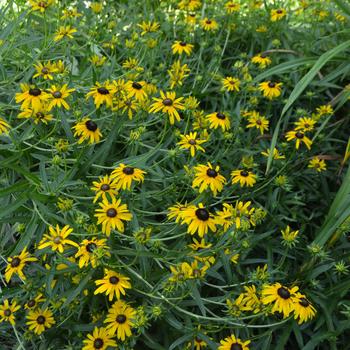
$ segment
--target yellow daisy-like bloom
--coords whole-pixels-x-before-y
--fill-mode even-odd
[[[202,5],[200,0],[183,0],[179,2],[178,7],[182,10],[193,11],[201,7],[201,5]]]
[[[41,303],[45,301],[45,299],[41,293],[38,294],[38,295],[33,298],[28,300],[25,305],[24,308],[28,310],[37,308],[39,303]]]
[[[190,342],[189,342],[186,349],[203,350],[201,349],[207,348],[207,343],[203,340],[199,337],[201,336],[197,336]]]
[[[274,160],[285,159],[285,156],[282,154],[280,154],[277,148],[274,148],[273,151],[273,158]],[[270,149],[267,149],[267,150],[260,153],[266,157],[269,157],[270,153]]]
[[[184,211],[190,207],[190,205],[186,202],[185,204],[177,203],[173,206],[168,208],[169,212],[167,215],[169,220],[175,218],[175,222],[178,223],[183,219],[183,217]]]
[[[138,101],[142,102],[143,101],[147,98],[146,83],[145,81],[137,81],[139,82],[133,81],[128,81],[125,86],[126,91],[127,91],[129,99],[130,98],[134,98]]]
[[[223,88],[227,90],[229,92],[236,91],[236,92],[240,91],[240,83],[241,83],[239,79],[234,77],[226,76],[228,77],[223,78],[222,81]]]
[[[191,266],[186,262],[184,262],[176,266],[170,266],[170,268],[172,275],[169,279],[170,282],[183,282],[191,278],[192,270]]]
[[[238,12],[240,9],[240,4],[238,2],[234,1],[230,1],[225,4],[226,12],[230,14],[234,12]]]
[[[121,189],[126,190],[126,189],[130,190],[131,188],[132,181],[136,181],[140,183],[144,182],[144,174],[146,174],[146,172],[138,168],[132,167],[121,163],[117,168],[113,170],[110,176],[111,179],[115,182],[117,190]]]
[[[27,320],[29,320],[25,323],[28,325],[30,331],[31,329],[35,334],[39,335],[43,333],[46,329],[51,328],[54,323],[55,325],[55,320],[54,320],[52,312],[47,308],[43,310],[39,308],[38,309],[30,310],[27,316]]]
[[[313,130],[317,121],[311,118],[307,117],[300,117],[297,122],[294,122],[295,128],[295,130],[301,130],[302,132],[311,131]]]
[[[55,229],[52,225],[49,228],[49,234],[44,234],[43,238],[40,242],[38,246],[39,250],[44,248],[49,247],[54,251],[58,250],[61,253],[65,252],[64,251],[65,245],[70,245],[78,248],[78,244],[71,240],[66,238],[73,232],[73,230],[69,225],[65,225],[61,230],[58,224]]]
[[[22,112],[18,114],[17,118],[31,118],[33,119],[35,124],[42,123],[46,124],[53,119],[53,115],[49,113],[47,103],[43,103],[40,109],[36,111],[30,108],[26,108],[22,110]]]
[[[270,13],[270,20],[273,22],[279,21],[285,17],[287,13],[285,9],[272,9]]]
[[[249,348],[250,340],[246,341],[242,341],[241,339],[237,338],[233,335],[231,335],[220,341],[220,345],[221,344],[218,348],[218,350],[249,350]]]
[[[230,129],[230,121],[229,116],[224,113],[220,112],[215,112],[206,116],[206,120],[209,122],[211,128],[216,129],[220,127],[221,127],[222,131],[226,131],[226,130]]]
[[[47,90],[51,93],[49,104],[48,107],[48,111],[50,111],[53,107],[57,106],[59,109],[62,106],[67,110],[71,109],[70,108],[68,104],[65,100],[75,90],[74,88],[70,89],[67,88],[67,84],[65,84],[61,87],[53,85]]]
[[[322,117],[324,115],[331,115],[335,112],[334,111],[331,105],[322,105],[318,107],[317,106],[316,110],[318,117]]]
[[[194,167],[195,173],[195,177],[192,184],[193,188],[199,187],[199,193],[201,193],[208,188],[213,192],[214,196],[216,196],[218,192],[221,192],[226,181],[225,177],[219,174],[220,167],[218,165],[214,168],[210,162],[208,162],[207,165],[199,165]]]
[[[149,110],[150,113],[155,113],[160,112],[167,113],[169,117],[170,123],[172,126],[175,122],[175,118],[178,122],[181,119],[178,110],[184,110],[185,108],[181,102],[184,97],[176,98],[176,92],[166,92],[160,91],[161,98],[157,98],[153,97],[154,102],[151,106]]]
[[[78,144],[80,144],[87,140],[89,144],[97,143],[99,142],[101,137],[102,137],[102,134],[100,130],[95,122],[88,118],[84,118],[84,119],[71,128],[74,130],[74,136],[78,136],[79,137]]]
[[[187,15],[186,16],[185,20],[188,25],[193,26],[197,23],[197,18],[196,13],[190,13]]]
[[[107,239],[98,239],[94,237],[90,239],[84,239],[80,244],[78,251],[75,255],[75,258],[79,258],[79,263],[78,261],[79,268],[87,267],[90,263],[93,268],[99,265],[99,260],[103,257],[110,257],[109,247],[106,243]]]
[[[299,233],[299,230],[292,231],[290,226],[288,224],[287,227],[283,230],[281,230],[282,237],[284,241],[284,242],[288,243],[292,243],[296,240]]]
[[[118,109],[121,109],[123,113],[127,113],[129,119],[132,120],[133,114],[139,110],[140,108],[140,104],[135,100],[131,98],[123,98],[119,103]]]
[[[45,63],[44,64],[40,62],[38,64],[34,64],[34,66],[37,72],[33,77],[34,78],[38,77],[42,77],[46,80],[48,79],[52,80],[53,78],[52,74],[58,72],[58,70],[55,65],[54,63],[53,65],[50,61]]]
[[[263,287],[262,294],[262,302],[264,305],[273,304],[271,311],[272,313],[277,312],[282,313],[284,318],[287,318],[294,309],[294,304],[297,300],[295,293],[300,289],[296,286],[290,289],[277,282],[271,285],[267,285]]]
[[[316,310],[309,300],[306,297],[306,296],[298,292],[297,294],[296,292],[296,299],[294,305],[294,320],[298,320],[298,324],[301,324],[308,321],[315,317],[316,313]]]
[[[107,200],[107,195],[108,193],[110,199],[113,199],[118,193],[117,185],[113,179],[107,175],[103,177],[99,177],[99,181],[93,181],[93,186],[90,188],[96,193],[93,202],[94,204],[101,196],[103,200]]]
[[[310,168],[314,169],[318,172],[321,172],[326,170],[326,164],[324,160],[317,157],[315,157],[309,161],[308,168]]]
[[[17,305],[16,301],[14,301],[10,304],[8,300],[6,298],[1,306],[0,304],[0,323],[6,321],[10,323],[11,325],[15,325],[15,317],[14,313],[22,307],[19,305]]]
[[[172,50],[173,54],[177,54],[182,55],[180,54],[184,53],[189,56],[191,53],[193,49],[194,45],[186,43],[185,41],[175,41],[175,42],[172,46]]]
[[[251,171],[243,170],[235,170],[231,172],[232,180],[232,184],[239,183],[240,183],[241,188],[242,187],[246,186],[251,187],[255,184],[257,180],[257,176],[253,173]]]
[[[102,224],[102,232],[109,236],[111,232],[111,229],[117,229],[121,232],[124,232],[124,221],[131,221],[133,215],[129,212],[126,204],[121,204],[121,200],[113,199],[111,203],[107,200],[103,200],[99,205],[101,208],[96,209],[94,216],[98,218],[98,224]]]
[[[23,268],[25,267],[27,263],[35,261],[39,260],[38,259],[30,256],[29,252],[27,252],[27,248],[24,248],[20,254],[15,256],[11,257],[8,258],[8,265],[6,266],[5,275],[5,279],[7,283],[11,280],[13,274],[16,274],[23,280],[27,279],[26,278],[23,272]]]
[[[259,88],[258,88],[262,93],[263,91],[263,96],[271,100],[280,96],[281,94],[281,89],[282,83],[277,83],[269,81],[267,81],[259,84]]]
[[[146,22],[147,21],[143,21],[142,23],[136,25],[142,29],[141,36],[144,36],[145,34],[158,31],[159,27],[160,27],[159,23],[150,21]]]
[[[112,107],[113,103],[113,95],[116,91],[116,86],[108,81],[107,81],[102,84],[98,82],[96,82],[94,87],[91,88],[89,93],[86,94],[86,99],[90,98],[88,97],[93,97],[94,101],[94,103],[97,109],[100,108],[101,104],[105,103],[107,107]]]
[[[46,1],[38,0],[29,0],[31,6],[33,11],[40,11],[41,13],[45,12],[47,8],[54,4],[55,0],[44,0]]]
[[[59,41],[63,39],[64,38],[68,38],[73,39],[73,35],[71,35],[77,32],[78,31],[74,28],[73,28],[69,25],[67,26],[60,26],[60,28],[55,32],[54,41]]]
[[[83,340],[84,346],[81,350],[105,350],[109,347],[117,347],[117,342],[112,338],[116,336],[110,333],[110,331],[106,329],[101,327],[102,328],[95,327],[92,333],[87,335],[87,339]]]
[[[252,63],[259,65],[259,68],[263,69],[270,65],[272,62],[270,58],[269,58],[267,54],[261,53],[257,55],[256,55],[251,59]]]
[[[3,134],[7,134],[10,129],[10,126],[4,119],[0,118],[0,135]]]
[[[75,6],[74,8],[68,9],[63,9],[63,16],[62,14],[61,19],[75,18],[83,16],[81,13],[79,13],[77,8]]]
[[[119,300],[121,296],[126,294],[125,289],[130,289],[131,285],[129,281],[130,279],[126,277],[121,274],[111,270],[105,269],[104,274],[105,272],[104,278],[99,280],[95,281],[96,286],[100,286],[95,290],[94,295],[102,293],[106,294],[111,302],[115,296]]]
[[[132,333],[130,328],[134,325],[133,320],[136,315],[136,311],[126,303],[120,300],[115,302],[109,310],[109,312],[104,322],[108,323],[107,328],[112,334],[117,333],[117,338],[124,341],[126,337],[130,337]]]
[[[254,127],[260,130],[260,133],[263,134],[266,129],[266,132],[269,128],[269,122],[266,117],[262,116],[257,112],[253,111],[251,114],[248,118],[249,125],[248,123],[247,128],[252,128]]]
[[[295,140],[296,142],[296,149],[299,149],[301,143],[304,143],[309,150],[311,149],[312,142],[304,133],[300,131],[293,130],[286,133],[286,137],[287,141],[290,141]]]
[[[203,140],[197,139],[197,132],[190,132],[189,134],[185,135],[180,135],[181,139],[181,140],[176,144],[180,146],[180,149],[189,149],[190,151],[191,156],[194,157],[196,151],[200,151],[205,152],[205,150],[203,147],[199,146],[207,141]]]
[[[200,22],[202,27],[205,31],[214,31],[218,29],[218,24],[215,20],[207,19],[209,18],[205,18]]]
[[[96,14],[97,14],[101,12],[103,8],[103,4],[100,2],[92,2],[90,5],[90,9]]]
[[[197,232],[200,238],[207,234],[209,229],[214,232],[216,232],[216,226],[218,223],[216,218],[206,209],[202,203],[199,203],[198,206],[192,205],[185,209],[181,215],[182,224],[187,224],[188,226],[187,232],[192,235]]]
[[[89,60],[94,66],[99,67],[103,66],[106,61],[107,58],[104,56],[100,56],[96,54],[95,54],[89,58]]]
[[[206,249],[211,247],[213,245],[210,243],[206,243],[204,238],[203,238],[199,241],[195,238],[193,238],[193,243],[188,245],[192,250],[196,251],[200,249]]]
[[[259,25],[261,26],[257,27],[256,32],[261,33],[266,33],[268,30],[267,26],[263,25]]]
[[[22,109],[28,109],[32,108],[35,112],[39,111],[42,107],[42,104],[49,99],[50,95],[44,91],[39,88],[30,86],[27,84],[20,84],[20,87],[22,91],[21,93],[16,93],[15,99],[17,104],[18,103],[22,103],[21,108]]]

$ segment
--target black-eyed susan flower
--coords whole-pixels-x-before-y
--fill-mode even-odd
[[[182,86],[183,84],[183,80],[189,75],[190,69],[189,69],[187,64],[180,65],[182,63],[178,60],[173,63],[173,64],[168,72],[170,79],[170,88],[172,89],[177,86]]]
[[[270,58],[269,58],[267,54],[261,53],[257,55],[256,55],[251,59],[252,63],[259,65],[259,68],[263,69],[270,65],[272,62]]]
[[[93,268],[99,265],[99,262],[102,257],[110,257],[109,246],[106,244],[107,240],[105,239],[99,239],[95,237],[88,239],[84,239],[80,244],[77,253],[75,254],[75,258],[79,259],[78,266],[79,264],[79,268],[87,267],[90,263]]]
[[[94,103],[97,109],[100,108],[101,104],[105,103],[107,107],[112,107],[113,103],[113,95],[116,91],[116,88],[114,84],[109,82],[110,81],[107,81],[102,84],[101,85],[98,81],[95,84],[86,95],[86,100],[90,97],[94,98]]]
[[[185,21],[188,25],[193,26],[197,23],[197,17],[196,13],[190,13],[186,15],[185,20]]]
[[[24,267],[29,263],[35,261],[37,261],[37,258],[31,256],[29,252],[27,252],[27,248],[25,247],[19,255],[16,255],[8,258],[8,263],[6,267],[5,274],[5,279],[8,283],[11,279],[13,274],[16,274],[23,280],[27,279],[26,278],[23,272]]]
[[[191,266],[187,262],[183,262],[175,266],[170,266],[170,270],[172,274],[169,278],[169,282],[181,283],[191,278],[192,270]]]
[[[298,324],[301,324],[310,320],[315,317],[316,313],[316,309],[315,308],[312,304],[307,298],[306,296],[298,292],[297,294],[296,292],[296,298],[294,301],[294,308],[293,306],[294,314],[294,320],[298,320]]]
[[[287,12],[285,9],[279,8],[281,9],[275,9],[271,10],[270,15],[270,19],[273,23],[274,22],[278,21],[282,19],[286,16]]]
[[[119,101],[119,104],[118,109],[122,110],[122,113],[127,113],[129,119],[132,120],[134,113],[138,111],[140,109],[140,105],[136,100],[132,98],[124,97],[123,99]]]
[[[236,12],[238,12],[240,9],[240,5],[238,1],[236,1],[230,0],[232,1],[228,1],[225,5],[226,12],[230,14]]]
[[[175,41],[173,45],[172,46],[172,50],[173,54],[177,54],[182,55],[180,54],[184,53],[189,56],[190,55],[191,55],[194,45],[188,43],[184,41]]]
[[[281,90],[282,92],[281,86],[282,88],[282,83],[277,83],[269,81],[267,81],[259,84],[259,88],[258,89],[262,92],[264,97],[268,98],[270,100],[276,98],[281,95]]]
[[[3,134],[7,134],[10,129],[10,125],[2,118],[0,118],[0,135]]]
[[[296,143],[295,146],[298,151],[299,148],[301,143],[304,143],[306,147],[310,150],[311,149],[312,141],[302,132],[298,130],[293,130],[286,133],[286,137],[287,141],[291,141],[295,140]]]
[[[200,0],[181,0],[178,5],[178,7],[182,10],[193,11],[201,7],[202,4]]]
[[[18,115],[17,117],[20,118],[25,118],[25,119],[29,118],[33,119],[34,123],[37,124],[41,123],[46,124],[53,119],[53,115],[48,111],[48,105],[46,102],[42,104],[40,109],[36,111],[30,108],[26,108],[21,111]]]
[[[206,31],[214,31],[218,29],[218,24],[216,20],[212,19],[208,19],[207,17],[200,21],[200,23],[202,28]]]
[[[87,140],[89,144],[97,143],[99,142],[101,137],[102,137],[102,134],[100,130],[95,122],[89,118],[88,119],[87,117],[83,119],[71,128],[74,130],[74,136],[78,136],[79,137],[78,144],[80,144]]]
[[[192,157],[194,157],[196,151],[200,151],[205,152],[205,149],[200,145],[206,142],[206,140],[202,140],[198,138],[197,137],[197,132],[190,132],[189,134],[185,135],[180,135],[181,139],[177,144],[180,146],[180,149],[186,149],[190,150],[190,153]]]
[[[253,111],[249,117],[247,118],[248,122],[247,128],[255,128],[259,130],[261,134],[262,134],[269,129],[269,123],[268,119],[264,116],[261,115],[257,112]]]
[[[91,2],[90,7],[91,10],[96,14],[98,14],[102,12],[103,8],[103,3],[101,2]]]
[[[30,299],[25,303],[24,308],[28,310],[37,308],[39,304],[45,301],[45,299],[41,293],[38,293],[35,297]]]
[[[230,125],[231,125],[229,117],[226,113],[219,112],[215,112],[206,116],[206,118],[209,123],[211,128],[216,129],[220,127],[221,127],[222,131],[226,131],[226,130],[230,129]]]
[[[239,79],[234,77],[226,76],[228,77],[223,78],[222,81],[222,85],[225,90],[229,92],[231,92],[236,91],[236,92],[240,91],[240,85],[241,83]]]
[[[148,33],[157,32],[160,26],[158,22],[154,22],[150,21],[146,22],[147,21],[144,21],[136,25],[142,29],[141,36],[143,36]]]
[[[294,122],[295,128],[295,130],[299,130],[303,132],[312,131],[314,128],[317,121],[315,119],[307,117],[302,117],[297,120],[299,121]]]
[[[167,215],[169,220],[175,218],[175,222],[178,223],[182,220],[182,216],[185,210],[189,208],[191,206],[186,202],[185,204],[177,203],[175,205],[168,208],[169,213]]]
[[[129,212],[126,204],[122,204],[120,199],[116,200],[114,197],[111,202],[104,200],[98,205],[102,207],[95,210],[95,216],[98,220],[97,224],[102,224],[102,232],[109,236],[111,232],[111,229],[116,229],[120,231],[120,232],[124,232],[124,221],[131,221],[133,215]]]
[[[105,350],[110,347],[117,347],[117,342],[113,339],[116,335],[111,334],[111,332],[105,328],[101,327],[100,328],[96,327],[95,327],[92,333],[87,335],[87,339],[83,340],[84,345],[82,349],[83,350]]]
[[[93,181],[93,185],[91,188],[96,194],[95,193],[94,204],[101,196],[103,200],[107,200],[107,194],[109,197],[109,199],[113,199],[118,193],[117,185],[113,179],[110,176],[106,175],[102,177],[99,177],[99,181]]]
[[[113,304],[111,308],[108,310],[108,314],[104,322],[108,324],[106,328],[112,333],[110,334],[116,334],[118,339],[124,341],[128,337],[132,336],[131,327],[133,326],[135,317],[136,316],[136,312],[133,308],[123,301],[119,300]]]
[[[110,178],[114,181],[117,190],[123,189],[124,190],[130,190],[131,188],[132,181],[137,181],[135,182],[142,183],[144,180],[144,176],[146,172],[138,168],[129,166],[122,163],[119,166],[113,170],[110,176]]]
[[[29,330],[32,330],[35,334],[39,335],[43,333],[46,329],[51,328],[55,323],[55,322],[52,311],[47,308],[45,309],[38,308],[29,311],[27,316],[27,320],[26,324],[28,325]]]
[[[33,75],[33,78],[40,77],[44,78],[46,81],[47,79],[52,80],[53,78],[53,74],[59,71],[58,70],[56,67],[57,66],[49,61],[45,63],[44,64],[40,62],[38,64],[34,64],[34,68],[36,69],[37,73]]]
[[[200,238],[204,236],[204,235],[208,233],[209,229],[214,232],[216,232],[217,218],[211,213],[209,211],[202,203],[199,203],[198,206],[192,205],[185,209],[181,214],[182,223],[188,225],[187,232],[193,235],[197,232]]]
[[[22,91],[21,93],[16,93],[15,98],[16,102],[18,103],[22,103],[21,108],[22,109],[30,108],[34,110],[35,112],[39,111],[42,107],[42,104],[47,101],[50,97],[50,95],[44,91],[37,87],[30,86],[27,84],[20,84],[20,87]]]
[[[125,289],[131,289],[131,283],[129,282],[129,278],[117,272],[111,270],[105,269],[104,274],[104,278],[99,280],[95,281],[96,286],[99,286],[94,292],[95,295],[102,293],[106,294],[111,302],[115,296],[119,300],[121,296],[126,294]]]
[[[49,111],[56,106],[59,108],[62,106],[67,110],[71,109],[65,99],[69,97],[71,93],[76,90],[73,88],[69,89],[67,88],[67,84],[64,84],[64,85],[60,87],[55,85],[52,85],[48,90],[50,93],[49,98],[48,111]]]
[[[63,16],[62,14],[61,19],[76,18],[83,16],[81,13],[79,13],[77,8],[75,7],[73,8],[63,9]]]
[[[183,99],[183,97],[176,98],[176,92],[166,92],[160,91],[161,98],[157,98],[153,97],[154,102],[151,106],[149,110],[150,113],[154,113],[161,112],[168,114],[171,126],[175,123],[175,118],[178,122],[181,119],[178,110],[184,110],[185,108],[181,102]]]
[[[327,167],[326,164],[325,160],[320,158],[316,156],[309,161],[308,168],[314,169],[318,172],[320,172],[325,171]]]
[[[38,246],[38,250],[50,247],[53,251],[57,251],[63,253],[66,245],[75,246],[73,247],[78,247],[77,243],[67,238],[74,231],[69,225],[65,225],[62,229],[57,224],[56,227],[50,226],[49,229],[49,233],[44,235]]]
[[[220,340],[220,344],[221,344],[218,348],[218,350],[249,350],[249,348],[250,340],[246,341],[242,341],[242,340],[236,337],[233,334],[229,336],[222,340]]]
[[[200,241],[195,238],[193,238],[193,243],[192,243],[187,246],[189,247],[193,250],[196,251],[200,249],[207,249],[211,247],[212,245],[212,243],[206,243],[205,239],[203,237]]]
[[[242,187],[246,186],[251,187],[256,183],[257,179],[257,174],[256,176],[253,172],[246,170],[234,170],[231,172],[232,180],[232,184],[239,183],[240,183],[241,188]]]
[[[129,98],[134,98],[138,101],[142,102],[143,101],[147,98],[146,83],[145,81],[128,81],[125,86]]]
[[[55,0],[29,0],[30,5],[32,6],[32,10],[35,11],[40,11],[41,13],[45,12],[47,8],[48,8],[52,5],[53,5]]]
[[[199,187],[199,193],[201,193],[208,188],[213,192],[214,196],[216,196],[218,192],[221,192],[226,181],[225,177],[219,174],[220,167],[218,165],[214,168],[209,161],[206,165],[199,164],[198,166],[194,167],[195,175],[192,185],[193,188]]]
[[[60,26],[60,28],[55,32],[54,41],[59,41],[65,38],[73,39],[73,34],[77,32],[77,30],[69,25],[65,26]]]
[[[316,108],[317,116],[319,118],[325,115],[331,115],[335,112],[334,111],[331,105],[327,104],[329,105],[322,105]]]
[[[196,337],[194,337],[192,341],[187,344],[187,349],[201,350],[205,348],[207,348],[207,343],[203,340],[201,338],[198,334]]]
[[[0,305],[0,323],[5,321],[10,323],[11,325],[15,325],[15,312],[19,310],[21,307],[22,306],[18,305],[16,301],[12,301],[11,305],[7,299],[6,299],[2,302],[4,303]]]
[[[294,309],[294,304],[296,301],[296,292],[300,289],[296,286],[291,288],[284,286],[278,282],[271,285],[265,285],[262,290],[261,295],[262,293],[262,303],[265,305],[272,305],[271,313],[278,312],[282,313],[284,318],[288,317]]]
[[[274,148],[273,151],[273,159],[276,160],[285,159],[285,156],[279,152],[280,151],[276,148]],[[266,149],[266,151],[262,151],[261,154],[266,157],[269,157],[270,155],[270,149]]]

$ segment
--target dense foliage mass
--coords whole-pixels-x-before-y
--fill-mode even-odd
[[[347,349],[350,325],[349,278],[350,185],[349,98],[350,46],[348,5],[342,1],[310,0],[289,1],[231,0],[136,0],[106,1],[7,0],[0,10],[0,70],[1,268],[0,349],[196,349],[240,350],[257,349]]]

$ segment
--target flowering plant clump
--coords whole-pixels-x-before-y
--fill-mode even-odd
[[[0,248],[0,349],[167,349],[171,350],[330,349],[347,349],[350,324],[349,277],[350,222],[350,122],[349,7],[343,0],[161,0],[86,1],[80,0],[10,0],[1,2],[0,169],[1,173]]]

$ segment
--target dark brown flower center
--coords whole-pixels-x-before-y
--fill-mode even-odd
[[[273,88],[277,85],[273,82],[269,82],[268,85],[269,88]]]
[[[41,90],[38,88],[32,88],[34,89],[29,89],[29,94],[32,96],[39,96],[41,94]]]
[[[182,45],[184,48],[187,44],[187,43],[183,41],[179,43],[181,47]]]
[[[127,175],[131,175],[134,174],[134,168],[132,167],[124,167],[123,169],[123,173]]]
[[[57,236],[53,239],[53,242],[56,244],[60,244],[61,242],[61,237]]]
[[[36,301],[33,299],[32,299],[27,302],[27,306],[30,308],[34,307],[36,305]]]
[[[52,93],[52,96],[55,98],[61,98],[62,97],[62,93],[60,91],[56,91]]]
[[[44,113],[40,112],[37,112],[36,115],[37,118],[42,119],[45,117]]]
[[[118,314],[120,315],[117,315],[116,322],[119,322],[117,323],[121,324],[125,323],[127,318],[126,317],[126,316],[122,314]]]
[[[43,67],[41,71],[41,73],[45,75],[49,73],[49,69],[45,67]]]
[[[212,22],[211,20],[206,20],[206,24],[210,25]]]
[[[206,173],[208,177],[210,177],[214,178],[218,175],[217,171],[216,171],[213,169],[208,169]]]
[[[249,176],[249,172],[244,170],[240,172],[240,176],[244,177],[248,177]]]
[[[204,208],[198,208],[195,212],[196,215],[199,220],[203,221],[207,221],[209,218],[209,212]]]
[[[103,191],[107,191],[111,188],[110,187],[108,184],[102,184],[101,188],[99,188]]]
[[[11,267],[12,267],[14,268],[19,266],[21,262],[20,258],[16,257],[12,259],[11,263]]]
[[[290,293],[288,289],[284,287],[280,287],[277,291],[278,294],[281,298],[285,299],[285,300],[290,298]]]
[[[309,302],[306,298],[302,298],[299,300],[299,304],[304,307],[308,307],[310,304]]]
[[[119,282],[119,278],[115,276],[113,276],[109,278],[109,281],[110,283],[115,285],[116,284]]]
[[[42,325],[43,324],[45,323],[46,319],[43,315],[39,315],[41,316],[38,316],[36,320],[38,324]]]
[[[303,139],[304,138],[304,134],[303,133],[298,131],[297,133],[296,131],[295,137],[299,139]]]
[[[105,95],[109,94],[109,90],[107,88],[103,87],[99,87],[97,90],[99,94]]]
[[[117,216],[117,212],[116,209],[112,208],[111,208],[107,210],[106,215],[111,218],[115,217]]]
[[[191,139],[187,142],[191,145],[196,145],[196,141],[193,139]]]
[[[5,311],[4,309],[4,315],[7,317],[9,317],[11,314],[12,313],[10,309],[6,309]]]
[[[95,132],[97,129],[97,124],[91,120],[87,120],[85,123],[85,125],[89,131]]]
[[[164,106],[171,106],[173,103],[172,99],[168,98],[167,98],[162,101],[162,102]]]
[[[282,14],[284,12],[280,9],[279,8],[276,12],[279,14]]]
[[[261,54],[260,57],[264,59],[268,56],[265,54]]]
[[[241,350],[243,349],[241,344],[237,343],[232,343],[234,344],[231,344],[230,350]]]
[[[142,89],[142,85],[141,84],[137,82],[133,82],[132,85],[133,88],[138,90]]]
[[[38,3],[38,6],[44,8],[48,7],[47,6],[47,3],[42,1]]]
[[[220,112],[218,112],[217,114],[216,112],[216,117],[219,119],[224,120],[226,118],[225,114],[224,114]]]
[[[97,245],[95,243],[91,242],[92,243],[88,243],[86,246],[86,251],[90,253],[92,253],[97,247]]]
[[[93,345],[95,349],[101,349],[104,345],[104,341],[100,338],[96,338],[94,341]]]
[[[256,120],[256,124],[258,125],[262,125],[262,121],[260,120]]]

